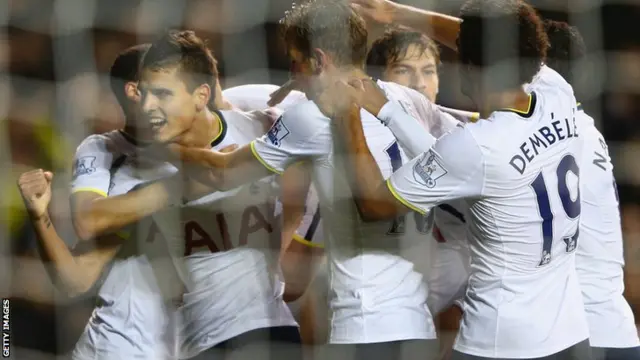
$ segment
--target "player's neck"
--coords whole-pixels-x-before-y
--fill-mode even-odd
[[[219,110],[231,110],[233,109],[233,105],[225,99],[222,93],[222,89],[221,89],[219,81],[218,81],[216,86],[215,89],[215,99],[214,97],[215,108]]]
[[[483,102],[484,106],[483,108],[479,109],[481,118],[487,118],[495,111],[506,109],[511,109],[522,110],[526,112],[530,104],[530,96],[523,89],[515,89],[517,90],[512,90],[493,93],[486,95]]]
[[[181,137],[180,143],[185,146],[201,148],[209,146],[214,138],[220,133],[222,125],[218,114],[207,109],[196,116],[193,121],[191,128],[185,133]]]
[[[357,67],[347,67],[349,68],[336,69],[336,73],[338,77],[342,79],[347,78],[352,78],[363,79],[371,77],[362,69]]]

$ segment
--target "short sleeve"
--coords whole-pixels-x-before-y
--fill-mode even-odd
[[[111,179],[110,172],[115,156],[108,148],[108,138],[102,135],[91,135],[84,140],[78,147],[75,154],[73,169],[73,175],[71,185],[71,193],[84,192],[92,192],[106,197],[108,193]]]
[[[283,113],[266,134],[250,143],[251,149],[255,157],[267,168],[275,173],[280,174],[292,163],[329,154],[332,148],[330,120],[324,116],[313,102],[308,101],[298,105]]]
[[[434,205],[456,199],[481,196],[484,185],[484,159],[477,143],[467,128],[456,128],[455,130],[439,139],[432,148],[404,165],[389,178],[387,185],[395,197],[402,203],[411,209],[425,215]]]
[[[322,248],[324,247],[324,243],[322,227],[322,220],[320,214],[319,200],[315,189],[312,185],[307,196],[305,207],[305,211],[301,222],[294,235],[294,240],[308,246]],[[277,198],[275,208],[275,216],[277,217],[282,214],[282,203]]]

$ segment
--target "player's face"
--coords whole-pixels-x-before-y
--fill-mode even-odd
[[[139,86],[142,95],[141,103],[144,120],[148,122],[155,141],[168,142],[174,140],[189,129],[196,114],[196,100],[194,94],[188,91],[186,85],[180,76],[177,68],[163,70],[157,70],[143,69]]]
[[[410,45],[404,57],[396,60],[386,66],[384,73],[384,81],[393,82],[413,89],[421,93],[431,101],[435,102],[438,91],[439,81],[435,57],[429,51],[422,51],[417,45]]]

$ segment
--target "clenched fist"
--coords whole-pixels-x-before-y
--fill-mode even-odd
[[[46,215],[48,206],[51,200],[52,193],[51,188],[51,182],[53,178],[53,173],[41,169],[37,169],[22,174],[18,181],[18,186],[23,198],[28,211],[34,219],[39,219]]]

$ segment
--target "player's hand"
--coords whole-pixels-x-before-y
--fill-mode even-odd
[[[344,115],[351,106],[356,103],[355,92],[352,87],[342,80],[338,80],[332,85],[327,87],[324,91],[314,98],[314,102],[325,116],[331,119],[337,119]]]
[[[373,79],[354,79],[348,82],[350,89],[350,95],[359,106],[375,116],[377,116],[384,105],[389,101],[384,92]]]
[[[288,96],[290,92],[295,90],[299,90],[297,83],[294,79],[290,79],[283,85],[278,89],[270,94],[270,100],[266,103],[270,107],[274,107],[279,104]]]
[[[23,198],[28,211],[34,219],[39,219],[46,215],[49,203],[50,203],[52,194],[51,185],[53,177],[53,173],[41,169],[37,169],[22,174],[18,181],[18,186]]]
[[[239,146],[236,144],[231,144],[219,150],[219,152],[223,153],[227,153],[235,151]]]
[[[352,79],[348,81],[340,80],[335,82],[333,86],[328,87],[315,101],[318,106],[325,116],[332,118],[345,113],[354,103],[374,115],[377,116],[384,105],[388,100],[383,90],[378,86],[376,82],[370,79]]]
[[[182,167],[182,172],[184,176],[187,190],[191,197],[199,197],[206,193],[209,193],[217,189],[221,188],[224,180],[224,173],[225,169],[219,168],[204,167],[197,164],[184,163]],[[219,153],[227,153],[235,151],[239,146],[236,144],[232,144],[220,150]]]
[[[359,14],[369,23],[373,22],[374,24],[387,25],[393,23],[393,11],[394,3],[388,0],[350,0],[352,8]]]

